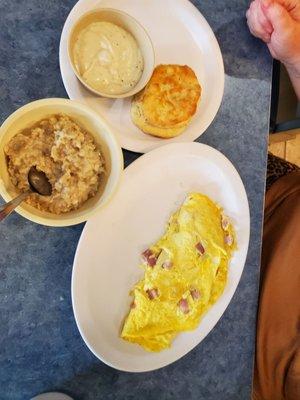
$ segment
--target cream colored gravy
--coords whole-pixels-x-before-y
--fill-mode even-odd
[[[98,91],[109,94],[122,94],[131,90],[137,83],[140,79],[143,71],[144,64],[142,55],[137,43],[133,36],[122,28],[110,22],[94,22],[87,26],[79,33],[73,49],[74,64],[81,78],[92,88]]]

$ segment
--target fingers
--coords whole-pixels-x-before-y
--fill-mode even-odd
[[[269,7],[273,0],[261,0],[260,2],[263,10]]]
[[[272,3],[276,3],[282,6],[289,11],[293,8],[294,8],[299,4],[299,0],[260,0],[262,4],[262,6],[268,8]]]
[[[253,35],[261,39],[267,43],[270,41],[271,35],[273,31],[273,26],[267,18],[261,8],[260,0],[254,0],[251,4],[246,14],[247,20],[248,25],[250,30]]]
[[[300,1],[298,0],[261,0],[262,6],[263,9],[268,8],[273,2],[278,4],[282,6],[284,8],[290,13],[291,17],[298,21],[300,20]]]
[[[257,13],[258,20],[264,30],[270,34],[273,32],[273,27],[271,23],[266,16],[262,4],[263,4],[263,0],[258,0]],[[272,1],[270,0],[264,0],[267,1]]]
[[[271,2],[266,8],[264,4],[263,6],[264,14],[271,23],[275,30],[282,33],[283,35],[292,26],[294,22],[289,13],[286,9],[277,2],[273,1],[271,1]]]

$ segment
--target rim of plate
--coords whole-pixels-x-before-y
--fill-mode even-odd
[[[241,256],[239,263],[241,266],[236,284],[227,297],[223,307],[221,315],[211,324],[209,329],[205,333],[201,340],[190,346],[178,357],[174,357],[169,361],[161,363],[161,366],[140,369],[136,370],[129,368],[120,367],[109,361],[104,357],[100,356],[88,340],[80,325],[79,318],[79,314],[77,316],[75,294],[75,279],[76,272],[79,267],[78,259],[80,248],[87,234],[87,228],[90,222],[88,221],[83,230],[79,239],[74,257],[73,264],[71,282],[71,295],[73,312],[77,327],[82,338],[87,347],[94,355],[94,356],[107,365],[117,370],[125,372],[139,373],[148,372],[161,369],[181,359],[200,344],[205,338],[214,328],[224,314],[232,299],[238,287],[244,268],[249,248],[250,234],[250,212],[248,198],[242,179],[232,162],[222,153],[218,150],[208,145],[197,142],[191,142],[187,143],[172,143],[166,146],[163,146],[143,155],[131,163],[124,171],[123,179],[128,172],[138,164],[143,162],[155,154],[164,153],[168,154],[169,148],[179,148],[191,146],[201,148],[205,151],[215,155],[218,157],[217,163],[225,165],[232,171],[235,182],[236,183],[241,194],[240,200],[247,214],[246,217],[246,244],[244,252]],[[212,311],[210,308],[206,314]],[[181,155],[183,155],[183,151],[181,150]]]
[[[225,74],[224,63],[220,47],[217,39],[211,27],[199,9],[189,0],[172,0],[178,2],[183,7],[189,9],[190,13],[200,21],[203,26],[210,32],[211,45],[214,49],[216,63],[219,69],[220,79],[219,89],[214,98],[215,105],[203,127],[197,133],[192,135],[192,138],[186,139],[183,132],[181,135],[168,139],[164,139],[153,137],[153,141],[144,142],[133,139],[129,140],[116,129],[114,130],[122,148],[133,152],[146,153],[157,148],[174,143],[191,143],[201,136],[213,122],[217,115],[221,105],[224,94],[225,82]],[[88,2],[94,6],[88,10],[101,8],[101,2],[94,0],[79,0],[70,11],[65,21],[61,34],[59,48],[59,62],[61,77],[66,91],[70,99],[81,102],[90,107],[83,99],[72,94],[73,89],[67,81],[69,73],[74,74],[72,67],[67,65],[69,64],[68,55],[68,36],[76,20],[83,14],[77,15],[77,10],[80,9],[81,5]],[[97,112],[110,123],[105,113],[96,111]],[[67,58],[67,62],[62,61],[65,56]],[[111,6],[118,11],[118,8]],[[109,8],[104,5],[103,8]],[[143,26],[142,22],[138,22]],[[151,36],[149,32],[150,40]],[[155,45],[154,50],[155,53]]]

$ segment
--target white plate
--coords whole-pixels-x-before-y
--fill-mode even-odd
[[[165,144],[175,142],[192,142],[204,132],[213,120],[219,108],[222,99],[224,88],[224,70],[222,57],[218,43],[208,23],[198,10],[187,0],[80,0],[69,14],[62,32],[60,44],[60,66],[63,82],[69,97],[86,103],[106,118],[119,138],[122,147],[137,152],[146,152]],[[76,20],[85,12],[98,7],[108,7],[123,10],[137,19],[148,32],[153,42],[157,64],[166,63],[187,64],[195,71],[202,86],[202,96],[197,112],[190,125],[184,133],[176,138],[166,140],[153,137],[142,133],[132,122],[130,116],[130,109],[131,99],[121,99],[117,100],[100,98],[88,91],[77,79],[72,70],[67,53],[67,41],[70,30]]]
[[[216,150],[206,145],[198,143],[183,143],[164,146],[139,158],[125,170],[121,187],[111,203],[98,215],[87,222],[78,246],[74,263],[72,279],[72,298],[74,314],[80,332],[89,349],[101,360],[116,369],[133,372],[139,372],[157,369],[176,361],[200,343],[207,334],[211,331],[226,309],[238,285],[243,269],[248,247],[250,226],[249,209],[246,193],[242,182],[237,172],[229,160]],[[162,235],[169,217],[180,205],[190,191],[198,191],[207,195],[224,207],[225,211],[233,220],[237,234],[238,249],[235,253],[230,265],[228,283],[222,296],[203,318],[198,328],[192,332],[180,334],[175,340],[171,348],[159,353],[148,353],[137,345],[123,341],[119,335],[124,318],[128,312],[131,300],[129,291],[143,273],[138,267],[141,252]]]

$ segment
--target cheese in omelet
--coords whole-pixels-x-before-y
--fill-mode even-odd
[[[234,229],[230,221],[223,213],[223,209],[205,195],[198,193],[190,193],[180,209],[171,216],[167,226],[166,234],[142,254],[142,266],[145,272],[143,279],[136,284],[131,293],[133,297],[132,305],[121,332],[121,337],[127,341],[141,345],[146,351],[159,351],[169,348],[173,340],[178,333],[195,329],[198,325],[202,316],[221,295],[226,284],[229,264],[233,252],[236,246]]]

